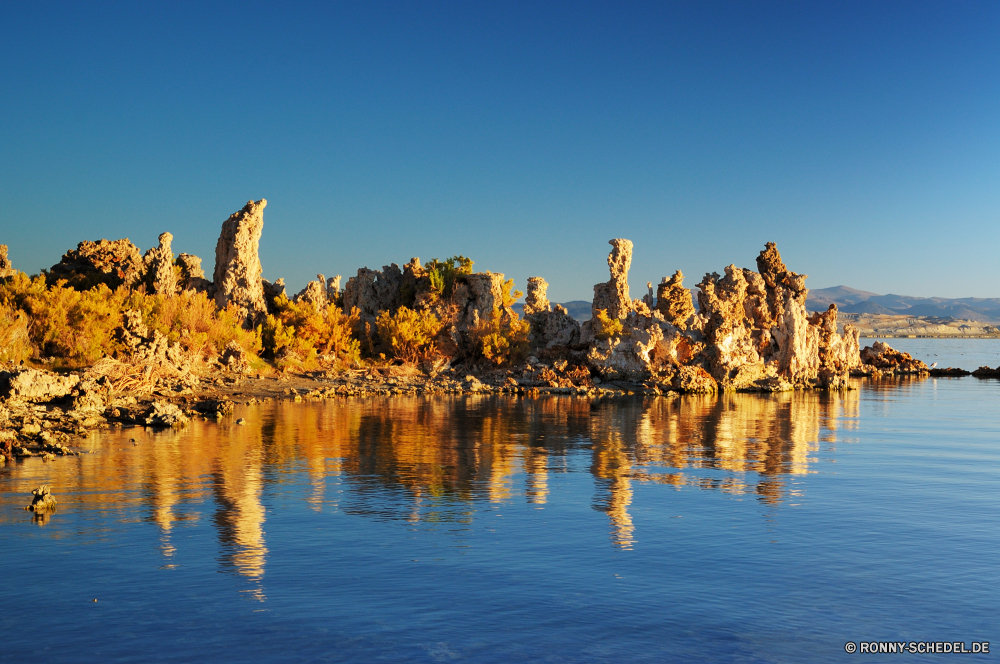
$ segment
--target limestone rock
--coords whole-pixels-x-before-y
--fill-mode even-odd
[[[278,307],[275,301],[279,298],[286,295],[286,289],[283,278],[279,278],[272,283],[265,279],[261,279],[262,288],[268,313],[272,314],[277,313]]]
[[[180,427],[187,423],[189,419],[177,405],[164,401],[157,401],[153,403],[152,409],[149,414],[145,419],[146,426]]]
[[[206,279],[202,265],[202,259],[197,256],[181,252],[176,258],[174,264],[181,269],[178,282],[178,289],[182,291],[189,290],[206,293],[209,297],[214,299],[214,286],[212,282]]]
[[[526,318],[536,313],[550,312],[550,304],[546,294],[548,285],[546,281],[540,277],[528,277],[523,311]]]
[[[461,275],[457,278],[452,300],[459,312],[456,317],[457,325],[460,330],[466,330],[476,326],[480,320],[489,320],[496,311],[503,319],[516,318],[516,313],[504,304],[504,273],[483,272],[465,275]]]
[[[295,302],[307,302],[318,312],[325,311],[328,304],[328,289],[326,280],[323,274],[317,274],[317,281],[311,281],[293,298]]]
[[[703,368],[699,366],[683,366],[678,368],[672,379],[672,388],[680,392],[691,394],[711,394],[718,392],[718,385],[712,376]]]
[[[0,245],[0,278],[11,276],[17,272],[13,267],[11,262],[8,257],[8,245]]]
[[[804,305],[796,299],[796,293],[786,289],[783,310],[778,319],[778,324],[771,332],[779,348],[775,357],[780,375],[793,384],[807,384],[818,377],[820,364],[819,355],[819,345],[820,333],[818,327],[809,324]]]
[[[250,357],[237,341],[232,340],[226,346],[220,359],[221,363],[230,371],[242,374],[248,374],[252,372],[252,368],[250,362]]]
[[[336,304],[340,300],[341,292],[340,294],[342,275],[337,275],[328,279],[326,283],[327,303]]]
[[[837,316],[838,312],[836,304],[831,304],[826,312],[818,312],[809,317],[810,324],[818,329],[819,337],[819,377],[821,384],[830,387],[845,387],[851,371],[860,367],[861,363],[859,351],[859,332],[853,325],[845,325],[843,336],[838,334]]]
[[[33,497],[31,503],[26,509],[38,512],[45,511],[49,511],[55,508],[57,504],[55,497],[51,493],[50,485],[42,485],[33,489],[31,493]]]
[[[146,279],[149,291],[155,294],[171,296],[175,295],[177,291],[177,282],[171,245],[173,236],[168,232],[164,232],[159,237],[159,246],[148,250],[143,258],[146,272]]]
[[[929,371],[925,363],[912,357],[910,354],[895,350],[883,342],[877,341],[873,345],[860,351],[860,358],[864,364],[872,367],[881,371],[899,374],[916,374],[925,373]]]
[[[214,278],[216,304],[221,309],[232,303],[240,309],[246,327],[253,327],[266,317],[267,309],[261,277],[262,272],[258,250],[263,227],[263,211],[267,204],[265,198],[255,202],[251,200],[239,211],[231,215],[223,224],[217,244]]]
[[[63,397],[70,394],[80,381],[79,376],[73,375],[64,376],[41,370],[22,368],[7,372],[0,372],[0,395],[12,399],[41,402]]]
[[[608,258],[611,279],[606,283],[594,285],[594,297],[592,305],[592,313],[595,317],[598,310],[605,310],[609,317],[621,319],[626,317],[633,309],[633,303],[629,296],[628,273],[631,263],[633,246],[632,242],[626,239],[613,239],[609,241],[613,248]]]
[[[663,330],[656,319],[635,314],[631,314],[625,322],[622,335],[603,340],[596,338],[591,345],[587,355],[587,364],[605,379],[619,379],[640,382],[647,379],[656,367],[654,351],[664,338]]]
[[[775,319],[781,314],[786,300],[786,292],[791,294],[792,300],[804,306],[809,291],[805,286],[806,275],[802,275],[789,271],[783,262],[774,242],[768,242],[757,258],[758,271],[763,278],[766,285],[768,306]]]
[[[358,269],[357,276],[349,279],[344,289],[343,302],[343,312],[350,315],[351,310],[356,307],[364,318],[376,318],[381,311],[395,312],[400,305],[400,290],[404,275],[396,263],[383,267],[382,271],[372,270],[366,267]]]
[[[102,283],[113,289],[123,285],[129,288],[135,288],[140,283],[144,274],[144,264],[138,248],[127,239],[127,238],[111,241],[104,239],[95,242],[85,241],[78,244],[77,249],[66,252],[59,263],[51,267],[47,276],[51,282],[63,279],[67,280],[69,286],[79,290],[85,290]]]
[[[675,326],[683,329],[688,321],[695,313],[690,291],[683,287],[683,273],[678,269],[671,278],[664,277],[657,288],[656,299],[656,308],[663,316],[665,320]]]

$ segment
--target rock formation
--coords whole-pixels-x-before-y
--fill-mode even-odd
[[[915,374],[928,373],[929,369],[925,363],[912,357],[910,354],[893,349],[883,342],[875,341],[873,345],[860,351],[860,358],[862,363],[882,373],[899,374]]]
[[[542,277],[528,277],[523,311],[526,318],[537,313],[546,313],[550,311],[550,305],[547,295],[547,283]]]
[[[592,307],[592,312],[595,317],[598,310],[604,310],[612,318],[622,319],[633,310],[633,303],[629,296],[629,290],[627,278],[631,263],[633,245],[631,241],[624,239],[613,239],[608,242],[614,247],[608,258],[611,279],[607,283],[595,284],[594,289],[594,297]]]
[[[403,274],[397,264],[393,263],[383,267],[382,271],[372,270],[366,267],[358,270],[356,277],[349,278],[344,290],[343,299],[343,312],[348,315],[353,308],[358,308],[364,318],[374,319],[382,311],[395,312],[400,305],[400,290],[403,280]]]
[[[11,262],[8,257],[8,249],[7,245],[0,245],[0,278],[11,276],[17,271],[13,267]]]
[[[311,281],[292,299],[296,302],[307,302],[318,312],[324,311],[328,304],[328,287],[324,275],[318,273],[316,281]]]
[[[159,246],[148,250],[143,258],[146,274],[147,287],[151,293],[162,295],[172,296],[177,293],[177,280],[174,268],[174,259],[171,248],[172,234],[165,232],[159,236]]]
[[[663,316],[666,321],[681,329],[685,329],[687,322],[695,313],[690,291],[683,287],[683,273],[678,269],[671,278],[663,277],[657,287],[656,300],[656,308]]]
[[[103,239],[96,242],[86,241],[79,243],[77,249],[66,252],[58,264],[52,266],[48,272],[49,281],[66,280],[69,286],[81,290],[89,289],[102,282],[112,289],[122,285],[132,289],[140,283],[145,273],[143,260],[137,247],[126,238],[112,241]]]
[[[263,211],[268,201],[264,199],[255,202],[251,200],[239,211],[231,215],[223,224],[217,244],[214,276],[215,300],[218,307],[223,308],[230,304],[236,305],[240,310],[247,327],[254,327],[266,317],[267,308],[261,276],[262,272],[258,251],[263,225]]]
[[[531,327],[530,341],[534,350],[560,347],[570,348],[579,344],[581,330],[579,324],[562,305],[551,306],[546,293],[548,285],[542,277],[529,277],[527,281],[527,293],[524,304],[524,314]]]
[[[57,504],[55,497],[51,493],[50,485],[42,485],[32,490],[32,502],[25,508],[29,510],[38,512],[51,510],[55,508]]]
[[[849,372],[860,366],[857,331],[850,327],[838,336],[835,310],[809,318],[806,311],[805,276],[787,270],[774,244],[769,242],[756,261],[760,273],[730,265],[723,276],[708,273],[698,286],[699,313],[695,312],[679,271],[659,284],[655,310],[648,307],[650,299],[628,301],[627,271],[631,255],[631,244],[624,240],[611,240],[613,248],[608,260],[612,280],[596,286],[593,311],[607,310],[608,318],[620,320],[620,328],[605,329],[609,324],[591,321],[584,325],[582,340],[590,345],[586,358],[591,369],[606,379],[650,380],[669,389],[706,392],[715,389],[769,391],[806,387],[846,387]]]
[[[191,290],[197,292],[203,292],[208,293],[209,297],[214,298],[214,284],[206,279],[202,265],[202,259],[197,256],[185,253],[180,253],[175,260],[175,265],[180,268],[180,272],[178,280],[178,287],[180,291]]]

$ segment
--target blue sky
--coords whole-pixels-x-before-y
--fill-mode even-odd
[[[129,237],[145,251],[165,229],[174,234],[174,251],[196,253],[210,273],[220,224],[249,199],[268,198],[261,252],[265,278],[283,277],[294,292],[317,273],[349,277],[359,268],[464,253],[481,269],[505,272],[523,289],[527,275],[547,278],[552,300],[591,299],[593,283],[607,280],[607,239],[626,236],[637,245],[630,280],[636,298],[649,282],[682,268],[688,286],[731,263],[749,268],[766,241],[775,241],[791,269],[809,274],[811,288],[839,285],[917,296],[1000,296],[1000,2],[677,3],[362,2],[337,4],[31,3],[1,1],[0,14],[0,234],[16,267],[34,274],[84,239]]]

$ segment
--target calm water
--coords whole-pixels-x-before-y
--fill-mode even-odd
[[[968,378],[907,381],[840,394],[734,395],[653,400],[523,399],[474,397],[282,403],[241,409],[247,424],[196,422],[180,432],[129,429],[88,439],[93,454],[46,463],[34,458],[0,468],[0,660],[7,662],[324,662],[717,662],[934,661],[948,656],[846,655],[845,642],[951,640],[1000,642],[998,573],[1000,522],[1000,382]],[[31,488],[45,481],[53,486],[60,508],[45,521],[22,509]]]

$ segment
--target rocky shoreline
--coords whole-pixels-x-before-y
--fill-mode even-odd
[[[969,375],[961,369],[935,369],[878,341],[862,350],[856,326],[839,324],[837,306],[810,315],[806,310],[806,276],[789,270],[772,242],[757,257],[757,271],[729,265],[722,274],[708,273],[698,285],[697,311],[679,270],[633,300],[627,283],[634,245],[627,239],[610,239],[609,281],[595,285],[591,319],[581,323],[547,299],[545,279],[529,277],[522,318],[510,307],[520,297],[501,273],[472,272],[472,261],[463,257],[361,269],[341,287],[341,277],[319,278],[289,298],[281,280],[263,280],[258,251],[266,200],[250,201],[222,224],[212,282],[206,279],[198,256],[173,254],[169,232],[143,255],[129,240],[82,242],[42,275],[31,279],[11,267],[5,246],[0,246],[0,459],[39,456],[48,459],[77,453],[71,441],[88,430],[116,426],[182,427],[190,418],[227,416],[235,403],[372,396],[423,396],[443,394],[570,395],[588,398],[657,397],[737,391],[768,392],[807,389],[852,389],[851,379]],[[1000,377],[1000,370],[981,368],[977,377]],[[73,360],[77,366],[55,372],[47,368]]]

